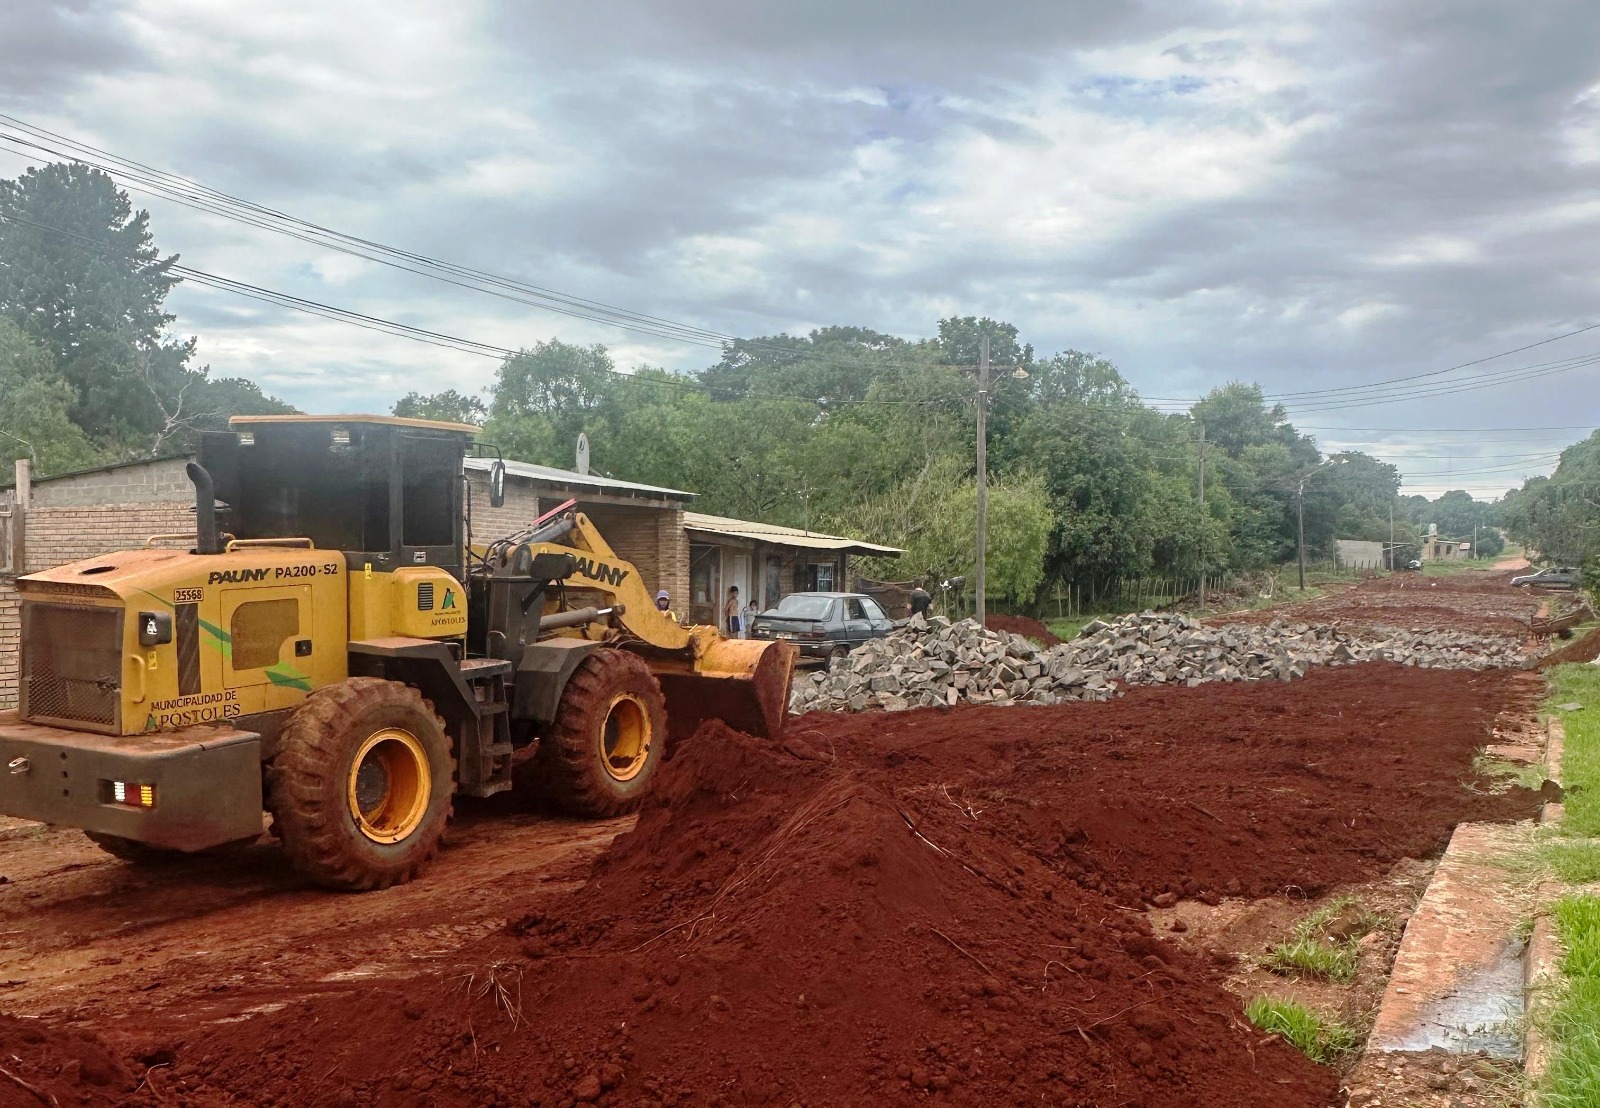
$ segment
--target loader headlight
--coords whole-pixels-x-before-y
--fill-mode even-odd
[[[103,802],[116,805],[142,809],[152,809],[156,803],[156,786],[151,784],[116,781],[102,781]]]

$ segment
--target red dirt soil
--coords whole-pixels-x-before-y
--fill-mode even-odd
[[[633,831],[614,840],[586,886],[410,977],[315,983],[305,994],[239,998],[258,1013],[240,1022],[184,1024],[177,1013],[144,1022],[129,1052],[175,1061],[151,1079],[161,1104],[664,1106],[936,1104],[1165,1108],[1211,1105],[1322,1108],[1337,1102],[1338,1077],[1246,1023],[1239,1000],[1221,987],[1228,966],[1151,934],[1142,903],[1318,889],[1383,873],[1389,860],[1441,850],[1456,820],[1530,816],[1540,797],[1520,788],[1496,797],[1459,789],[1501,711],[1529,712],[1541,686],[1528,676],[1383,666],[1315,670],[1299,683],[1136,689],[1121,701],[1045,708],[987,708],[800,717],[780,747],[707,723],[676,752]]]
[[[137,1086],[128,1066],[98,1036],[86,1032],[49,1025],[43,1021],[0,1015],[0,1100],[0,1108],[38,1108],[42,1105],[103,1101],[119,1102]]]
[[[1218,623],[1264,623],[1281,618],[1297,622],[1332,623],[1409,629],[1482,631],[1509,635],[1526,634],[1542,599],[1509,584],[1515,571],[1466,571],[1448,576],[1428,576],[1418,573],[1401,573],[1371,578],[1312,600],[1288,603],[1269,609],[1225,615],[1210,621]],[[1294,595],[1287,577],[1277,585],[1288,596]]]
[[[1600,627],[1597,627],[1566,645],[1540,658],[1533,668],[1541,671],[1560,664],[1593,662],[1600,657]]]
[[[1034,618],[1020,615],[989,615],[986,619],[986,627],[992,631],[1005,631],[1025,636],[1044,646],[1053,646],[1063,642],[1045,624]]]

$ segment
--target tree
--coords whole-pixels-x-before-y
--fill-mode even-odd
[[[10,461],[20,458],[30,458],[40,476],[88,466],[99,460],[99,452],[77,426],[72,423],[69,415],[75,396],[70,386],[57,374],[49,353],[24,334],[14,321],[0,315],[0,458]]]
[[[37,374],[30,378],[38,403],[53,412],[54,397],[69,396],[66,414],[96,457],[109,459],[192,448],[197,432],[226,425],[228,414],[293,411],[242,378],[210,380],[208,367],[193,367],[198,340],[171,336],[166,329],[175,318],[163,309],[166,296],[176,284],[176,255],[162,257],[153,241],[147,212],[134,210],[128,196],[106,174],[73,163],[55,163],[0,182],[0,312],[49,357],[52,385]],[[81,459],[86,451],[81,443],[66,449],[67,455]]]
[[[887,578],[972,576],[976,559],[976,482],[953,457],[933,461],[891,493],[864,502],[828,520],[831,527],[901,547],[905,552],[900,559],[865,559],[861,567],[867,575]],[[989,592],[1017,604],[1031,604],[1043,578],[1053,519],[1046,483],[1035,475],[997,479],[988,492],[988,538],[986,565]]]
[[[412,391],[396,402],[392,409],[394,416],[466,424],[482,424],[487,417],[487,409],[482,400],[475,396],[464,395],[453,389],[428,395]]]
[[[547,465],[571,466],[578,433],[587,433],[597,446],[603,444],[615,413],[614,401],[620,386],[616,368],[604,345],[576,346],[553,339],[507,357],[498,369],[492,390],[486,438],[497,443],[510,456]]]
[[[173,380],[194,352],[192,345],[165,338],[165,328],[175,318],[163,310],[164,297],[179,282],[170,272],[178,256],[161,257],[154,244],[146,211],[134,211],[127,195],[105,174],[74,163],[53,163],[42,168],[30,168],[16,181],[0,181],[0,281],[0,308],[51,355],[58,372],[76,393],[71,417],[90,439],[136,441],[159,430],[165,421],[160,403],[173,397]]]

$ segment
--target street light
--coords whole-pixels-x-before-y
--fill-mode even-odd
[[[1303,494],[1306,481],[1312,476],[1319,472],[1348,461],[1344,455],[1334,455],[1324,462],[1303,473],[1297,479],[1298,559],[1299,588],[1302,592],[1306,589],[1305,572],[1305,551],[1303,501]]]

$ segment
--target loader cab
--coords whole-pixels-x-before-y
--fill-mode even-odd
[[[222,529],[238,539],[309,538],[318,548],[341,551],[352,571],[368,565],[379,572],[424,565],[447,570],[459,580],[465,580],[462,461],[477,429],[468,425],[382,416],[238,416],[230,420],[231,431],[203,435],[199,459],[214,480],[217,499],[228,506],[220,521]]]

